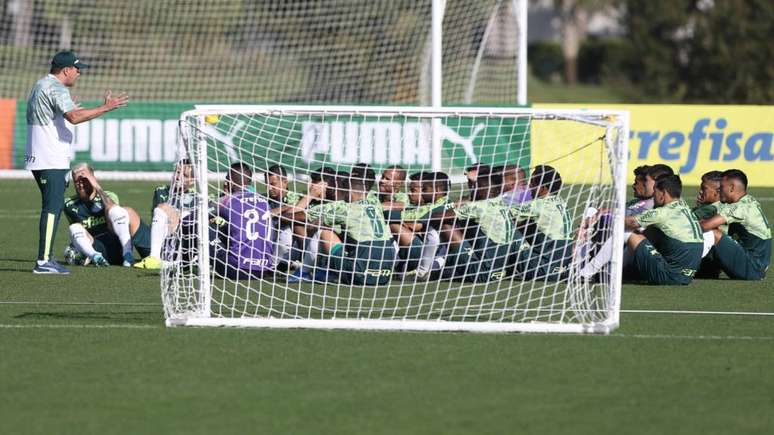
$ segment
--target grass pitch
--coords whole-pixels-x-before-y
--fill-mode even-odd
[[[0,310],[0,433],[176,433],[199,434],[260,432],[271,433],[588,433],[603,434],[634,433],[772,433],[774,429],[774,316],[742,313],[774,313],[774,276],[761,282],[697,281],[687,287],[624,286],[621,327],[609,336],[520,335],[516,334],[333,332],[300,330],[168,329],[163,326],[158,275],[116,267],[101,269],[75,267],[68,277],[36,276],[30,272],[37,248],[39,194],[32,180],[2,181],[0,187]],[[153,184],[106,182],[104,186],[149,219]],[[66,243],[66,225],[60,225],[56,250],[59,257]],[[774,190],[753,189],[752,194],[764,199],[774,197]],[[774,200],[762,201],[770,218],[774,218]]]

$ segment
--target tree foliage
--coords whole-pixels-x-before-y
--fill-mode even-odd
[[[633,68],[627,72],[630,81],[652,100],[700,103],[728,103],[771,104],[774,100],[774,45],[771,40],[774,33],[774,1],[764,0],[626,0],[623,23],[629,34]]]

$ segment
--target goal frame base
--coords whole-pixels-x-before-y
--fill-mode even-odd
[[[465,332],[498,333],[520,332],[525,333],[558,333],[581,334],[601,334],[606,335],[617,328],[618,324],[613,322],[607,322],[580,324],[540,322],[520,323],[474,322],[445,321],[441,320],[386,320],[356,319],[291,319],[257,318],[191,317],[188,318],[167,319],[165,323],[169,327],[179,327],[183,326],[287,329],[337,329],[386,331]]]

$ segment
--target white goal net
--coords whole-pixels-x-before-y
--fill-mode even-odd
[[[195,201],[177,201],[182,218],[163,249],[162,296],[168,325],[201,325],[381,329],[576,332],[608,332],[618,325],[628,116],[623,112],[509,109],[312,106],[213,106],[183,113],[180,131],[194,179],[190,193],[174,186],[171,191],[195,196]],[[613,254],[608,265],[590,276],[580,272],[604,243],[612,243]]]

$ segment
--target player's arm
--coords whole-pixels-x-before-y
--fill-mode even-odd
[[[402,210],[405,208],[405,204],[401,202],[390,201],[386,201],[381,203],[383,209],[386,210]]]
[[[624,225],[626,230],[630,231],[634,231],[640,228],[640,226],[638,222],[637,221],[636,216],[627,216],[626,218],[625,216],[625,221]]]
[[[104,102],[102,105],[92,108],[77,108],[64,113],[63,116],[66,120],[72,124],[77,124],[94,119],[108,112],[124,106],[128,103],[129,98],[127,94],[123,93],[113,96],[111,91],[106,91],[104,98]]]
[[[639,215],[629,216],[625,218],[625,229],[632,231],[636,231],[642,228],[646,228],[652,225],[656,225],[662,223],[664,216],[661,208],[655,208],[647,211]]]
[[[716,214],[716,215],[700,221],[700,225],[703,232],[707,232],[718,228],[722,225],[726,224],[727,222],[726,218],[720,214]]]
[[[103,188],[100,185],[92,173],[87,170],[88,169],[82,168],[75,176],[81,176],[86,178],[96,193],[100,198],[106,210],[107,210],[114,206],[118,205],[117,197],[107,194]]]

